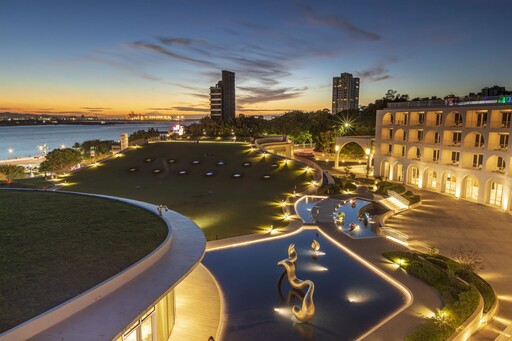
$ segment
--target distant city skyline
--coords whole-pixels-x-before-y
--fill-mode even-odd
[[[292,110],[318,110],[332,107],[332,78],[345,71],[361,79],[360,104],[365,105],[384,96],[389,88],[411,97],[444,96],[451,93],[462,96],[489,86],[497,85],[512,89],[512,70],[509,66],[512,47],[501,40],[507,31],[512,2],[504,0],[459,0],[412,3],[407,1],[384,2],[368,0],[357,3],[345,1],[264,1],[248,3],[226,0],[223,6],[207,1],[134,1],[113,2],[97,1],[29,0],[25,1],[3,0],[0,4],[0,111],[38,113],[100,115],[125,115],[132,111],[139,113],[156,112],[172,115],[209,115],[209,87],[218,81],[220,69],[231,70],[237,74],[237,114],[272,114]]]

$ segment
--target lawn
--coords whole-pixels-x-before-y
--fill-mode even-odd
[[[157,216],[143,209],[123,203],[104,199],[49,192],[24,192],[0,190],[0,299],[0,333],[25,321],[85,291],[125,269],[152,251],[165,239],[167,232],[166,224]]]
[[[285,165],[283,161],[270,155],[264,156],[259,152],[251,150],[248,144],[204,142],[199,143],[185,142],[164,142],[146,145],[141,149],[125,151],[121,157],[110,160],[98,166],[80,171],[66,178],[66,190],[106,194],[136,199],[156,204],[162,204],[193,219],[203,230],[208,240],[224,238],[253,233],[267,229],[272,225],[279,227],[287,224],[282,218],[282,210],[276,203],[284,198],[287,193],[303,190],[305,185],[312,180],[312,174],[306,173],[303,166],[289,162]],[[232,177],[236,173],[240,174],[239,178]],[[185,175],[180,175],[179,171],[186,171]],[[213,172],[212,176],[207,176],[206,172]],[[265,179],[266,174],[271,178]]]

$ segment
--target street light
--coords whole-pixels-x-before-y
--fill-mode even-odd
[[[370,166],[370,154],[371,150],[368,148],[366,148],[365,153],[367,158],[366,173],[366,178],[370,177],[369,176]]]
[[[341,146],[337,145],[335,147],[335,161],[334,168],[338,168],[339,166],[339,155],[340,147]]]

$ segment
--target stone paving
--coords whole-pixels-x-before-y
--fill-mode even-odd
[[[456,248],[462,246],[478,252],[483,261],[484,269],[478,273],[491,284],[496,291],[499,299],[500,309],[497,316],[493,322],[483,330],[474,335],[471,339],[476,340],[494,340],[512,322],[512,215],[497,208],[462,200],[458,200],[446,195],[435,193],[429,191],[413,189],[415,193],[420,194],[423,204],[415,209],[404,212],[387,220],[385,225],[407,234],[410,239],[417,240],[437,247],[443,255],[450,256]]]

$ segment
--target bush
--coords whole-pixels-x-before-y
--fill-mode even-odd
[[[484,302],[484,309],[483,307],[484,312],[488,312],[495,302],[496,298],[494,291],[490,285],[483,279],[475,273],[467,269],[462,269],[456,272],[457,276],[458,276],[467,282],[470,283],[476,287],[483,298]]]
[[[458,265],[460,270],[469,271],[448,258],[441,256],[432,256],[424,255],[420,256],[407,252],[396,251],[383,254],[385,257],[395,262],[399,259],[404,259],[403,266],[406,271],[430,285],[440,293],[445,303],[445,307],[435,316],[429,319],[422,325],[407,337],[406,340],[446,340],[475,310],[478,306],[479,302],[479,290],[477,285],[472,285],[478,281],[474,276],[478,276],[472,272],[462,273],[464,277],[468,278],[467,282],[472,283],[468,285],[464,283],[452,274],[454,272],[443,269],[453,270]],[[485,286],[480,281],[479,286]],[[492,290],[489,286],[484,292],[489,289]]]

